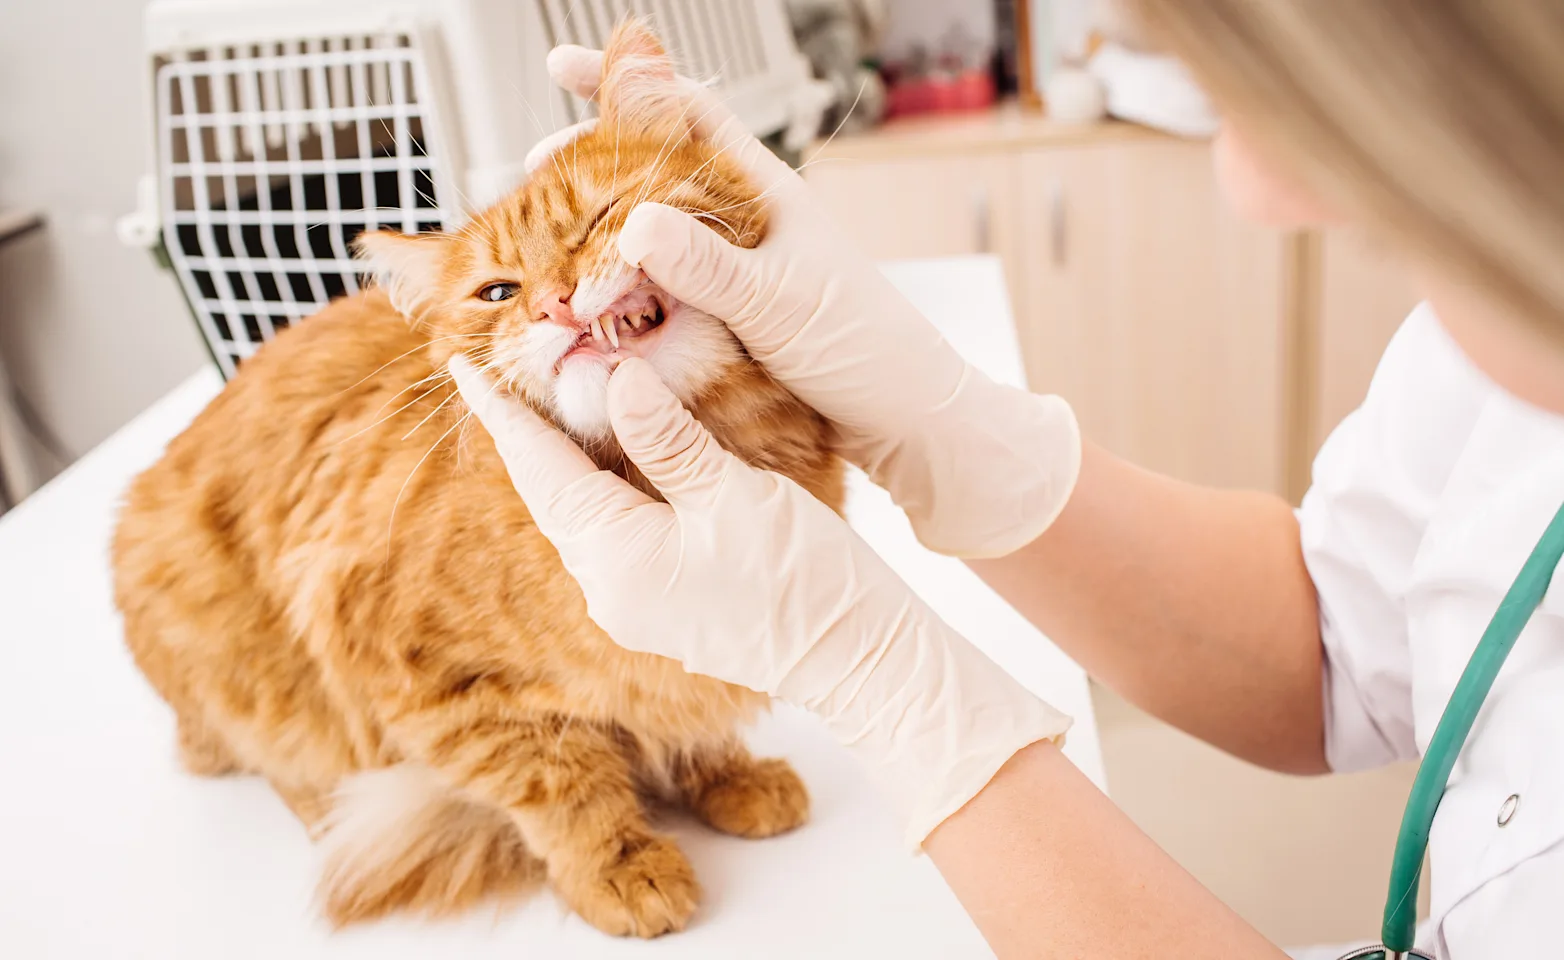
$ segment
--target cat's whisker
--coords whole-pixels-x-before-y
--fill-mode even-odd
[[[721,217],[691,208],[687,209],[681,208],[695,219],[709,221],[726,229],[732,235],[734,244],[739,244],[742,238],[737,229],[729,222]]]
[[[830,145],[842,130],[847,122],[859,105],[867,87],[867,77],[860,83],[860,87],[852,103],[845,112],[832,132],[817,150],[817,153]],[[794,170],[800,173],[803,168],[808,166],[807,162]]]
[[[738,241],[740,234],[736,227],[729,221],[709,211],[686,205],[672,205],[676,209],[696,219],[709,221],[726,229],[734,238],[734,242]]]
[[[376,223],[383,226],[388,222],[400,221],[405,211],[400,207],[376,207],[376,213],[384,212],[393,215],[383,219],[377,216]],[[454,190],[466,212],[470,214],[476,211],[476,207],[456,183],[452,181],[444,184]],[[389,140],[395,141],[397,137],[383,116],[377,119]],[[422,197],[436,210],[442,209],[434,198],[424,193],[415,183],[414,189]]]
[[[580,173],[579,152],[579,142],[582,137],[578,136],[572,138],[571,142],[572,158],[572,166],[571,175],[572,185],[579,182]]]
[[[650,191],[656,184],[656,178],[660,175],[665,165],[673,156],[677,149],[668,149],[672,146],[676,147],[676,137],[682,137],[682,132],[691,129],[718,107],[714,103],[692,124],[685,128],[684,123],[688,116],[690,108],[690,100],[685,100],[681,108],[679,122],[672,125],[656,154],[651,171],[647,174],[642,187],[632,207],[644,202]]]
[[[763,191],[755,196],[726,206],[714,208],[705,212],[716,214],[758,203],[775,193],[786,183],[786,175],[777,179]]]
[[[837,137],[860,102],[866,88],[867,81],[861,84],[855,99],[831,133],[816,151],[821,152]],[[779,177],[774,183],[756,197],[728,206],[709,211],[706,213],[720,213],[730,209],[755,203],[770,195],[786,181]],[[825,158],[817,157],[789,169],[795,174],[801,175],[806,169],[817,164],[840,158]],[[729,148],[725,146],[717,155]]]
[[[448,376],[448,371],[442,368],[432,370],[423,377],[404,387],[388,398],[376,410],[373,415],[378,415],[404,394],[419,387]]]
[[[416,179],[414,182],[414,190],[418,197],[424,201],[431,208],[438,209],[438,203],[433,195],[424,191],[422,187],[417,186]]]
[[[835,162],[847,162],[851,158],[841,157],[815,157],[805,162],[794,168],[794,172],[801,175],[804,171],[818,165]]]
[[[392,506],[388,520],[387,539],[387,563],[389,566],[396,513],[401,499],[417,472],[428,459],[450,434],[469,418],[474,415],[470,409],[466,414],[443,433],[418,461],[399,490]]]
[[[339,396],[360,386],[389,367],[419,351],[427,348],[437,343],[449,340],[475,336],[494,337],[493,333],[470,333],[456,334],[432,339],[420,344],[387,362],[353,384],[337,392],[334,396]]]
[[[714,151],[711,156],[698,167],[679,182],[670,186],[670,192],[678,186],[689,184],[703,171],[715,163],[731,149],[731,143]]]
[[[540,138],[549,136],[553,131],[553,127],[545,128],[541,119],[532,105],[512,81],[512,86],[515,90],[517,97],[521,104],[527,111],[538,130]],[[565,169],[561,166],[558,155],[561,151],[555,150],[549,154],[549,159],[559,177],[563,180],[568,180]],[[552,126],[552,99],[550,105]]]
[[[453,382],[449,384],[452,388],[450,393],[427,415],[401,438],[404,442],[408,439],[433,418],[454,398],[460,395],[460,391]]]
[[[416,397],[386,416],[380,418],[350,435],[332,443],[327,449],[334,449],[361,436],[391,420],[442,388],[445,383],[437,382],[432,388]],[[439,381],[451,379],[449,373],[440,371],[412,385],[414,387],[433,379]],[[388,400],[381,408],[382,409],[392,401]]]
[[[613,178],[609,194],[609,198],[617,198],[617,185],[620,169],[620,145],[622,129],[620,124],[616,122],[614,126],[614,151]]]
[[[457,440],[457,451],[459,459],[461,451],[467,440],[468,430],[471,424],[475,419],[471,405],[469,403],[467,414],[458,420],[457,425],[460,429]],[[482,399],[486,400],[494,394],[501,386],[501,378],[495,377],[487,377],[490,383]],[[486,372],[494,369],[485,365],[479,367]],[[462,401],[465,405],[465,397]]]
[[[423,377],[404,387],[388,398],[375,410],[372,416],[377,416],[397,401],[397,399],[409,392],[436,381],[447,375],[445,371],[439,370],[433,370]],[[420,397],[409,402],[408,407],[415,403]],[[399,410],[389,415],[394,417]]]
[[[536,128],[540,137],[544,137],[551,133],[550,129],[545,128],[535,109],[515,82],[511,80],[510,84],[518,102],[526,109]]]
[[[496,345],[483,350],[464,355],[469,362],[476,366],[481,368],[485,366],[488,361],[494,358],[500,348]]]
[[[708,214],[717,214],[740,207],[756,203],[771,195],[785,183],[785,178],[779,178],[757,196],[728,206],[705,211]],[[860,88],[852,104],[832,132],[817,150],[817,154],[831,143],[842,130],[847,120],[858,105],[866,88],[866,81]],[[801,175],[805,170],[817,164],[843,158],[825,158],[817,157],[789,169],[795,174]]]
[[[478,208],[467,193],[453,180],[445,184],[455,192],[462,212],[469,217],[478,212]]]

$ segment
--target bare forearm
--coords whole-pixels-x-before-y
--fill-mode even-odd
[[[938,827],[924,847],[1000,959],[1041,958],[1283,957],[1282,953],[1227,908],[1146,837],[1050,743],[1043,741],[1017,754],[977,797]]]
[[[1145,709],[1192,734],[1257,764],[1292,772],[1324,771],[1320,647],[1316,597],[1301,555],[1297,523],[1284,501],[1264,494],[1201,488],[1144,471],[1088,445],[1077,491],[1053,527],[1033,544],[1004,559],[972,562],[971,567],[1093,675]]]

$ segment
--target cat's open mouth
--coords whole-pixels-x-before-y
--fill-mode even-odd
[[[600,343],[605,341],[617,348],[622,340],[636,338],[651,332],[667,320],[667,313],[661,302],[654,297],[645,304],[623,313],[617,312],[605,314],[589,324],[589,332],[582,335]]]
[[[669,318],[669,302],[666,297],[649,285],[644,285],[617,301],[604,313],[589,323],[587,328],[561,357],[556,366],[556,372],[571,358],[601,359],[612,365],[629,356],[644,356],[649,337],[660,329]]]

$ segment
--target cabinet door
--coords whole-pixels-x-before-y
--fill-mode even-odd
[[[1322,237],[1319,264],[1319,298],[1313,361],[1316,367],[1311,407],[1309,451],[1311,457],[1338,423],[1362,402],[1381,355],[1393,335],[1418,300],[1401,268],[1387,252],[1356,231],[1342,229],[1328,232]]]
[[[1283,234],[1241,223],[1219,196],[1206,143],[1157,140],[1040,150],[1024,155],[1018,173],[1021,214],[1015,269],[1021,276],[1021,335],[1032,389],[1060,393],[1074,404],[1087,437],[1140,465],[1194,482],[1284,492],[1286,484],[1285,426],[1290,388],[1285,361],[1288,321],[1284,282],[1289,248]]]
[[[1007,154],[913,156],[870,159],[826,157],[805,168],[806,179],[846,232],[868,253],[877,259],[945,256],[986,253],[1004,254],[1014,243],[1012,161]]]

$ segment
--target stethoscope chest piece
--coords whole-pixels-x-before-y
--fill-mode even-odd
[[[1354,950],[1344,955],[1338,960],[1436,960],[1432,955],[1413,949],[1403,952],[1389,950],[1381,944]]]

